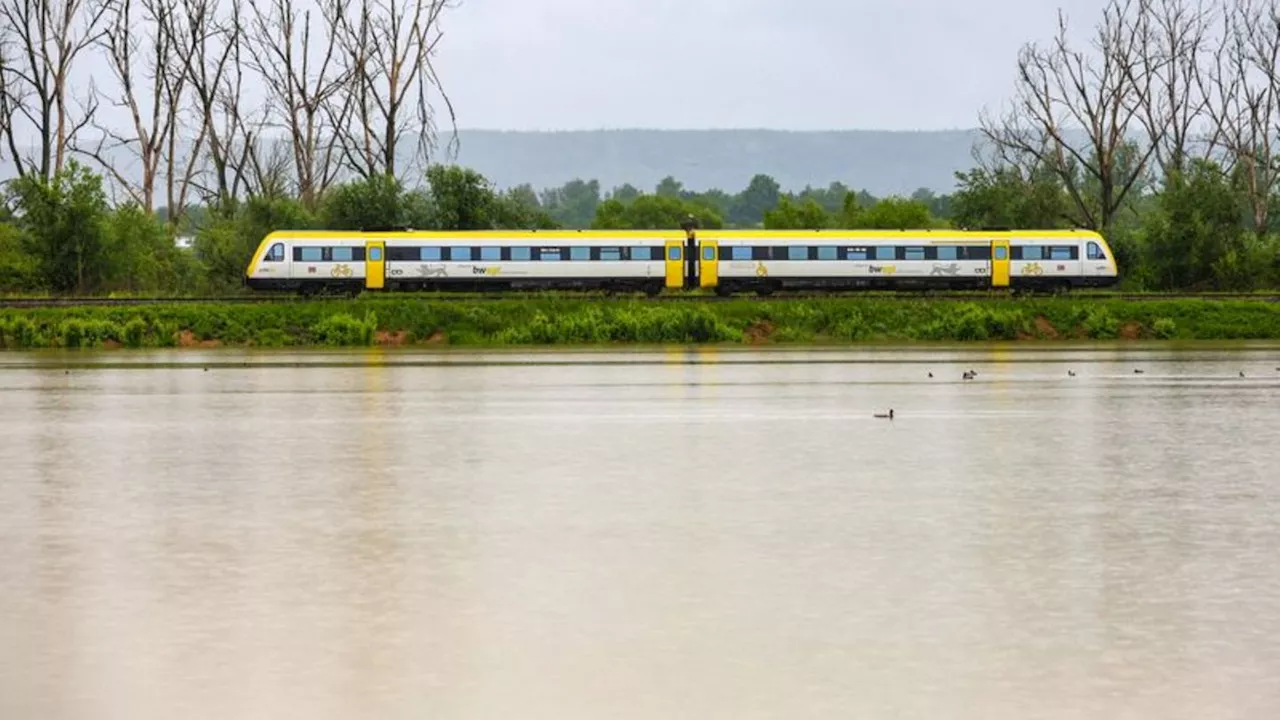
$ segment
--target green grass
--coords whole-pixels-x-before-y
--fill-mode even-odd
[[[8,349],[102,347],[165,347],[201,343],[234,346],[358,346],[390,341],[475,346],[739,343],[789,343],[796,344],[872,342],[1107,339],[1172,339],[1205,340],[1280,339],[1280,304],[1246,300],[1189,299],[1138,301],[1056,298],[967,301],[919,299],[858,298],[668,303],[556,298],[434,302],[421,299],[377,298],[357,300],[268,304],[201,304],[19,309],[0,309],[0,347]]]

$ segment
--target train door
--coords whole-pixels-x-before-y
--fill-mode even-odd
[[[1010,259],[1009,242],[1005,240],[994,240],[991,245],[991,283],[993,287],[1008,287],[1010,280]]]
[[[679,240],[673,240],[665,242],[665,286],[668,288],[679,289],[684,287],[683,242]]]
[[[366,289],[380,289],[384,288],[385,272],[385,243],[381,241],[370,241],[366,243],[365,250],[366,265],[365,269],[366,277]]]
[[[700,253],[700,286],[704,288],[712,288],[718,284],[718,242],[705,240],[701,242]]]

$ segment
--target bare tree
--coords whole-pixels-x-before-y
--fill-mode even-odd
[[[1210,13],[1199,0],[1139,0],[1136,15],[1137,42],[1130,57],[1122,59],[1133,86],[1138,120],[1147,137],[1152,139],[1153,158],[1163,178],[1184,170],[1194,142],[1197,122],[1203,118],[1208,99],[1203,91],[1202,72],[1209,46],[1208,38],[1212,22]]]
[[[0,45],[9,47],[9,56],[0,67],[4,75],[0,82],[4,95],[0,110],[6,117],[0,123],[6,135],[6,142],[20,175],[34,174],[46,180],[62,168],[76,134],[91,120],[95,106],[91,95],[78,114],[71,106],[69,80],[71,71],[79,55],[100,37],[103,21],[114,0],[0,0]],[[20,151],[27,139],[19,134],[25,129],[34,134],[39,147],[34,155]]]
[[[457,122],[449,97],[443,90],[431,60],[442,37],[439,21],[444,10],[453,7],[448,0],[360,0],[350,9],[337,2],[327,6],[330,22],[341,43],[344,73],[350,76],[343,88],[342,102],[331,105],[329,110],[345,163],[364,178],[380,174],[397,176],[397,150],[407,133],[417,134],[411,166],[427,159],[435,149],[436,123],[431,91],[439,92],[451,123]],[[456,142],[456,134],[450,142],[451,150]]]
[[[1136,184],[1143,178],[1156,145],[1164,141],[1166,130],[1160,127],[1144,146],[1135,145],[1132,133],[1141,104],[1144,79],[1141,68],[1132,60],[1140,40],[1134,0],[1111,0],[1093,38],[1093,56],[1069,46],[1066,16],[1060,13],[1058,33],[1047,49],[1028,44],[1019,54],[1016,97],[1006,114],[995,120],[984,113],[980,130],[1001,157],[1022,167],[1038,165],[1052,170],[1068,191],[1078,224],[1106,232]]]
[[[1205,80],[1208,113],[1212,121],[1210,145],[1222,158],[1226,171],[1240,183],[1249,203],[1254,231],[1262,236],[1269,228],[1271,204],[1275,193],[1280,190],[1280,138],[1280,72],[1276,69],[1280,58],[1280,1],[1235,0],[1224,8],[1222,37]]]
[[[247,189],[248,176],[256,151],[255,125],[245,119],[250,115],[242,104],[244,82],[242,0],[229,0],[225,14],[216,0],[180,0],[180,6],[172,19],[175,55],[184,70],[201,134],[202,158],[208,157],[212,182],[196,179],[193,183],[221,208],[230,207],[241,191]]]
[[[313,23],[312,10],[298,12],[292,0],[249,0],[251,14],[247,44],[255,68],[264,80],[273,128],[282,128],[289,138],[294,176],[301,202],[313,210],[319,197],[336,178],[339,168],[334,133],[327,123],[330,114],[324,110],[350,76],[339,65],[336,27],[322,20]],[[333,18],[342,12],[341,0],[324,0],[328,4],[327,15]],[[312,32],[322,35],[317,40]]]
[[[175,0],[118,0],[110,12],[105,31],[100,41],[117,84],[116,92],[105,98],[112,106],[126,110],[131,122],[127,131],[95,123],[99,135],[96,145],[78,150],[96,160],[133,201],[151,213],[154,207],[156,186],[161,172],[173,173],[175,158],[167,153],[177,150],[174,140],[186,78],[185,71],[175,58],[171,18],[175,8]],[[118,166],[117,150],[127,150],[138,164],[137,178],[132,178]],[[176,221],[175,209],[170,205],[170,221]],[[166,199],[171,202],[175,199],[170,191]],[[144,68],[140,78],[137,71],[140,65]],[[175,184],[171,176],[169,188]]]

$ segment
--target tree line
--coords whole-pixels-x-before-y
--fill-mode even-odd
[[[235,286],[258,240],[275,228],[407,226],[424,229],[539,228],[672,228],[693,214],[703,227],[830,228],[964,227],[1089,228],[1104,232],[1116,249],[1125,285],[1133,289],[1245,289],[1277,286],[1280,245],[1280,0],[1231,0],[1212,6],[1189,0],[1111,0],[1084,47],[1072,45],[1065,14],[1049,43],[1025,45],[1017,58],[1012,99],[1000,112],[983,112],[974,168],[958,173],[953,193],[877,198],[839,183],[785,192],[769,175],[758,174],[740,191],[686,189],[672,176],[650,190],[577,179],[557,188],[497,188],[473,170],[444,163],[432,145],[438,115],[454,116],[432,65],[447,0],[322,0],[315,10],[299,11],[290,0],[0,0],[0,154],[16,165],[19,177],[7,184],[0,219],[0,290],[213,292]],[[71,70],[87,62],[105,62],[118,82],[72,97]],[[127,129],[99,122],[103,103],[132,118]],[[266,94],[260,107],[247,103],[243,89],[251,83]],[[178,234],[195,238],[190,253],[174,246]],[[116,164],[122,153],[132,156],[131,169]],[[108,188],[123,199],[109,203]]]

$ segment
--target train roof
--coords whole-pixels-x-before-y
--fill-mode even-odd
[[[275,230],[265,239],[282,238],[305,239],[377,239],[392,240],[473,238],[478,239],[542,238],[558,240],[616,238],[683,239],[686,233],[679,229],[622,230],[472,230],[450,231],[386,230],[369,231],[305,230]],[[1017,229],[983,230],[909,228],[905,229],[842,230],[838,229],[806,230],[737,229],[698,229],[698,236],[709,239],[744,239],[861,238],[890,239],[896,236],[924,237],[940,239],[1005,238],[1012,237],[1101,237],[1096,231],[1081,229]]]

